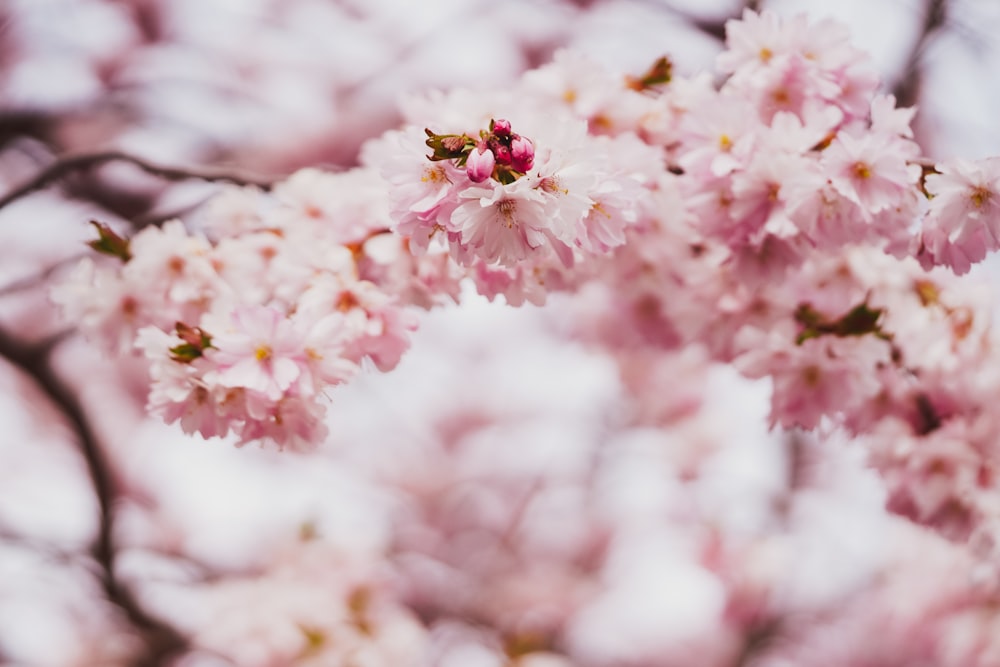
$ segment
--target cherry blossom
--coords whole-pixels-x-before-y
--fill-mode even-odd
[[[903,660],[946,665],[995,665],[995,607],[1000,559],[1000,414],[1000,348],[991,289],[959,276],[1000,247],[1000,160],[927,160],[911,126],[915,112],[882,93],[870,62],[837,23],[747,10],[730,22],[715,73],[680,76],[663,56],[643,74],[619,72],[571,50],[505,84],[408,93],[400,102],[399,127],[363,141],[357,166],[330,172],[308,167],[268,184],[225,186],[189,215],[127,233],[97,220],[93,250],[50,294],[68,320],[112,354],[132,357],[145,379],[147,412],[187,433],[308,453],[339,477],[324,488],[363,487],[360,515],[342,534],[368,526],[378,537],[327,539],[308,524],[253,556],[254,575],[159,588],[160,598],[194,611],[176,621],[192,649],[246,665],[422,664],[511,666],[880,664]],[[465,310],[481,338],[462,340],[448,318]],[[929,566],[920,572],[913,551],[927,549]],[[549,377],[531,375],[542,362],[554,369]]]

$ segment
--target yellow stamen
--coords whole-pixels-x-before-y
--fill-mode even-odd
[[[438,183],[448,181],[448,179],[443,167],[439,166],[425,168],[421,180],[424,182]]]
[[[341,312],[346,312],[360,305],[359,301],[355,295],[349,291],[345,291],[340,296],[335,307]]]
[[[612,218],[610,214],[600,202],[596,202],[591,206],[592,210],[597,212],[603,215],[608,219]]]
[[[552,194],[556,194],[556,193],[565,195],[569,193],[568,189],[562,188],[561,183],[557,177],[553,176],[545,177],[540,181],[538,187],[540,188],[545,192]]]
[[[814,365],[809,365],[802,369],[802,377],[807,387],[814,388],[819,384],[822,374],[818,366]]]
[[[506,199],[496,203],[496,207],[498,211],[503,219],[503,223],[509,230],[515,225],[514,215],[516,208],[516,200]]]
[[[992,194],[991,191],[979,185],[978,187],[974,188],[970,196],[970,200],[976,208],[982,208],[990,199]]]

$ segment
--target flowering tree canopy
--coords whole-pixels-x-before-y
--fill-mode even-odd
[[[29,195],[100,166],[132,165],[122,182],[185,181],[193,200],[140,216],[122,207],[77,216],[91,250],[45,276],[48,297],[82,341],[29,324],[23,339],[0,332],[0,353],[23,373],[9,376],[51,414],[32,427],[41,442],[68,423],[80,445],[49,452],[87,470],[94,493],[68,484],[67,497],[96,497],[96,522],[59,543],[12,527],[0,567],[28,568],[60,593],[38,615],[59,613],[63,653],[3,631],[19,601],[32,595],[0,582],[0,657],[18,664],[241,666],[430,665],[499,667],[741,665],[998,665],[1000,541],[1000,336],[993,323],[994,291],[964,275],[1000,247],[1000,159],[927,158],[913,127],[916,108],[883,89],[873,65],[840,23],[747,8],[724,22],[725,45],[712,72],[683,74],[671,56],[653,56],[645,69],[619,71],[577,49],[561,49],[508,80],[404,93],[390,130],[356,136],[357,164],[336,168],[303,167],[275,180],[227,170],[183,170],[117,150],[64,157],[8,190],[0,209],[23,211]],[[237,472],[231,510],[170,492],[175,484],[212,488],[211,471],[164,452],[178,432]],[[149,43],[165,44],[163,14],[140,2],[148,14]],[[942,21],[942,2],[927,8],[927,31]],[[283,485],[262,476],[262,470],[285,469]],[[60,566],[42,578],[46,558]]]

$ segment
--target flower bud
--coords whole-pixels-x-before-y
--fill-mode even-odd
[[[519,135],[514,135],[511,142],[511,153],[512,165],[515,170],[521,172],[527,172],[532,168],[534,157],[534,147],[531,141]]]
[[[498,137],[504,137],[510,135],[511,131],[511,125],[509,121],[504,119],[500,119],[491,121],[491,132]]]
[[[500,144],[493,149],[497,164],[504,166],[510,166],[512,162],[511,150],[505,144]]]
[[[470,180],[477,183],[482,182],[491,177],[495,164],[495,158],[493,152],[489,150],[485,142],[482,142],[469,153],[466,163],[466,171]]]

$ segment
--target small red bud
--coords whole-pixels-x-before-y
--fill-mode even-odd
[[[497,164],[504,166],[508,166],[512,164],[511,149],[505,145],[499,144],[494,149],[495,157]]]
[[[500,119],[491,121],[491,130],[497,137],[504,137],[510,135],[511,131],[511,125],[509,121],[505,119]]]

